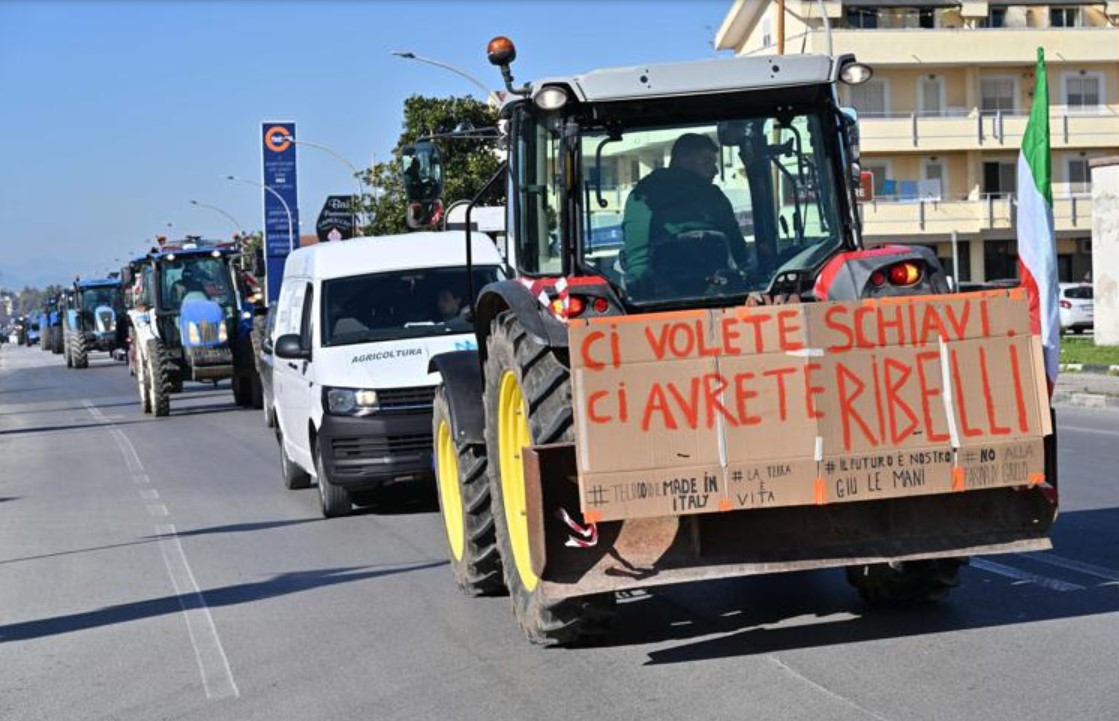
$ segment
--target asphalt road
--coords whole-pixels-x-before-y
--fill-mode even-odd
[[[323,521],[314,490],[286,492],[280,482],[276,444],[258,412],[236,409],[228,387],[189,386],[165,420],[142,416],[127,369],[98,353],[87,370],[67,370],[58,356],[6,345],[0,356],[0,719],[234,719],[638,719],[1119,719],[1119,411],[1060,411],[1062,507],[1051,554],[979,559],[947,602],[934,607],[871,613],[835,570],[683,586],[623,599],[617,632],[605,646],[573,650],[532,648],[519,634],[505,599],[469,599],[456,591],[445,563],[440,521],[430,493],[407,495],[349,518]]]

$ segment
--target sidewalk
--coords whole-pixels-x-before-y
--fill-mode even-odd
[[[1053,397],[1053,404],[1086,407],[1119,409],[1119,376],[1097,373],[1068,371],[1060,373]]]

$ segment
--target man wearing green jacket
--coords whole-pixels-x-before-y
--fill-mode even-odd
[[[654,277],[650,249],[656,243],[688,233],[720,233],[726,238],[731,256],[739,270],[745,270],[750,261],[745,241],[729,200],[713,182],[718,170],[719,148],[708,136],[696,133],[685,133],[674,142],[668,167],[655,170],[636,184],[626,201],[623,220],[625,271],[631,295],[646,296],[658,285],[671,284],[671,278]]]

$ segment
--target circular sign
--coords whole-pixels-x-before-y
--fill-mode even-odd
[[[282,126],[275,126],[268,129],[265,133],[264,138],[266,146],[273,152],[282,152],[288,149],[291,145],[290,136],[290,132]]]

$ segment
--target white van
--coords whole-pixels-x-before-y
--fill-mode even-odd
[[[432,446],[432,402],[439,375],[427,373],[429,358],[440,353],[476,348],[472,324],[463,318],[469,297],[464,232],[429,232],[326,243],[296,250],[287,259],[271,337],[264,342],[263,352],[273,354],[272,394],[284,481],[287,488],[305,488],[316,478],[325,517],[344,515],[366,494],[394,481],[433,479]],[[473,293],[503,276],[503,263],[489,237],[477,232],[473,236]]]

